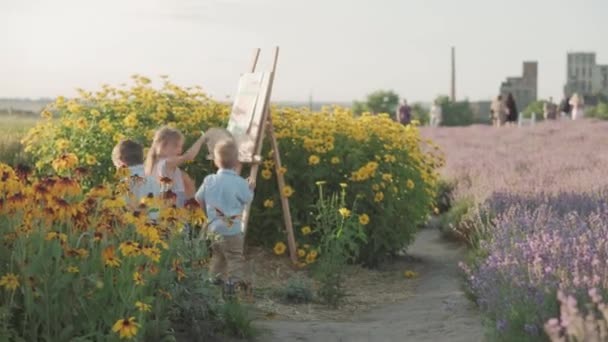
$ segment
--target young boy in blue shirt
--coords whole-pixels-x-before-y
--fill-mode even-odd
[[[210,275],[216,280],[225,282],[230,280],[239,281],[243,280],[244,257],[243,252],[244,242],[242,228],[242,214],[246,206],[253,201],[255,181],[247,181],[238,174],[236,170],[240,168],[238,147],[233,139],[225,139],[214,145],[214,161],[218,169],[217,173],[207,176],[194,197],[205,210],[208,218],[208,230],[212,236],[212,257],[210,265]]]

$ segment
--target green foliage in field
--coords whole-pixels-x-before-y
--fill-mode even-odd
[[[474,124],[475,122],[474,114],[468,101],[469,100],[452,102],[447,96],[441,96],[437,98],[441,106],[443,119],[441,124],[444,126],[464,126]]]
[[[353,105],[353,112],[357,114],[361,114],[365,112],[370,112],[375,114],[379,114],[384,113],[392,115],[396,110],[399,103],[399,97],[396,93],[392,91],[383,90],[379,90],[371,93],[367,96],[366,101],[362,102],[355,101]]]
[[[0,162],[12,165],[29,162],[23,151],[21,140],[29,129],[33,127],[39,119],[28,116],[0,116]]]

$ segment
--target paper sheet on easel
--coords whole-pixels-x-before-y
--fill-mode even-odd
[[[263,126],[263,120],[267,96],[270,85],[270,73],[266,72],[257,72],[255,73],[248,73],[241,76],[238,89],[233,106],[227,129],[233,136],[239,147],[239,160],[242,162],[251,162],[254,160],[255,148]]]

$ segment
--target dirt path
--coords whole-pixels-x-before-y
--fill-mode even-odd
[[[438,229],[424,229],[419,234],[408,254],[420,260],[420,276],[414,295],[404,302],[383,307],[361,314],[346,322],[308,321],[265,321],[258,324],[266,333],[257,340],[262,341],[304,341],[335,342],[380,341],[384,342],[397,341],[426,341],[475,342],[483,340],[481,319],[473,306],[464,296],[460,288],[460,282],[458,278],[458,262],[462,260],[463,252],[461,248],[440,239]]]

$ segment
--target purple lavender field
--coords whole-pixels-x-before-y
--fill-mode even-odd
[[[468,291],[487,319],[490,339],[505,341],[608,341],[608,309],[603,303],[603,298],[608,298],[608,171],[608,123],[591,121],[543,123],[535,127],[495,129],[488,127],[447,128],[434,130],[423,129],[424,135],[436,141],[446,153],[447,165],[443,172],[445,177],[457,182],[456,198],[473,198],[476,205],[472,210],[486,219],[467,225],[478,240],[471,252],[472,258],[462,265]]]

